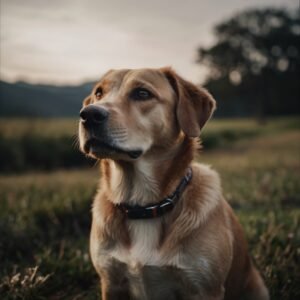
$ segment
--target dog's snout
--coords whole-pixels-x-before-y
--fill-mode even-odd
[[[105,108],[99,106],[93,105],[89,105],[85,107],[80,111],[80,117],[82,122],[86,123],[95,124],[103,123],[104,121],[108,119],[109,113]]]

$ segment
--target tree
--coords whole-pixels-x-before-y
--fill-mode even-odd
[[[219,115],[245,115],[254,114],[261,119],[266,115],[276,115],[300,113],[299,101],[300,49],[300,16],[299,11],[293,13],[280,9],[265,9],[261,10],[249,10],[238,14],[228,20],[217,25],[213,30],[216,37],[216,43],[211,47],[198,49],[198,62],[207,66],[209,71],[205,84],[219,100]]]

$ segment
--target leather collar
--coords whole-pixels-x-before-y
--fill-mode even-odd
[[[182,179],[174,192],[170,195],[165,198],[160,202],[155,204],[151,204],[146,206],[141,206],[137,205],[133,206],[123,203],[116,205],[118,209],[119,209],[125,214],[128,219],[149,219],[159,217],[172,210],[178,201],[181,195],[188,184],[192,178],[192,171],[191,167],[189,167],[186,174]]]

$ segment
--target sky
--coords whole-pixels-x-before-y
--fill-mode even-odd
[[[196,64],[197,50],[200,46],[206,47],[214,43],[213,26],[222,21],[247,8],[261,8],[269,6],[294,8],[299,6],[299,0],[182,0],[118,0],[0,0],[0,79],[11,82],[20,80],[32,83],[44,83],[60,85],[67,84],[78,84],[88,80],[96,80],[110,68],[135,68],[172,66],[176,71],[187,79],[200,84],[205,78],[206,70],[203,66]]]

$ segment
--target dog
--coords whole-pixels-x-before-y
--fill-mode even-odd
[[[159,300],[191,299],[217,300],[221,299],[232,300],[238,299],[259,300],[269,300],[268,291],[262,278],[249,257],[242,229],[230,206],[224,199],[218,174],[208,166],[193,162],[194,156],[198,148],[200,131],[211,116],[216,106],[214,99],[205,89],[197,86],[179,76],[173,69],[168,67],[157,69],[128,69],[108,71],[95,86],[90,94],[84,101],[80,114],[79,135],[80,149],[87,155],[100,161],[101,169],[100,187],[94,200],[92,211],[92,225],[90,239],[90,251],[92,262],[101,279],[102,300],[120,299]]]

